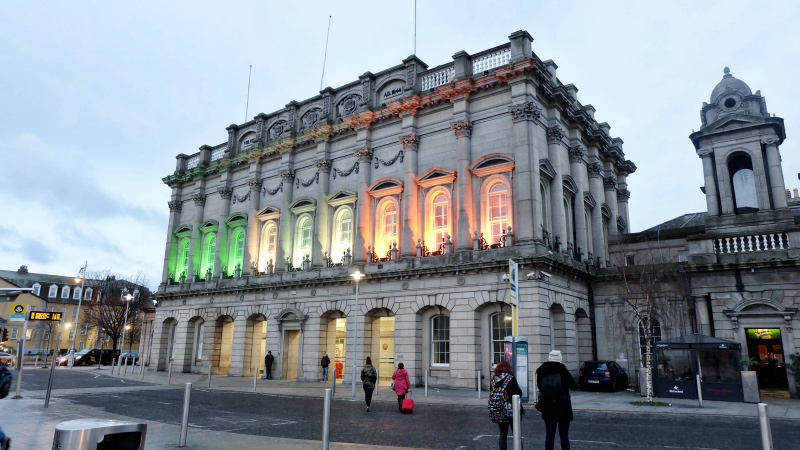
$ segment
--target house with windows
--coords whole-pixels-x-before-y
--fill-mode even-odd
[[[382,378],[390,377],[395,363],[403,361],[415,383],[474,388],[478,372],[485,374],[503,357],[503,338],[512,334],[512,308],[508,283],[509,259],[519,266],[518,334],[528,337],[532,369],[554,348],[562,349],[568,367],[576,373],[580,361],[594,357],[591,284],[596,272],[609,264],[609,242],[627,230],[629,193],[626,179],[637,167],[623,155],[622,140],[611,135],[609,124],[595,120],[595,108],[578,100],[576,87],[557,78],[557,65],[534,54],[527,31],[511,33],[507,42],[471,55],[461,50],[451,60],[432,67],[412,55],[390,69],[365,73],[343,87],[327,88],[302,101],[289,101],[282,110],[259,114],[246,123],[228,125],[225,143],[201,146],[198,152],[177,155],[176,171],[162,180],[171,188],[170,212],[151,358],[161,370],[201,371],[243,377],[262,367],[267,349],[276,357],[275,377],[296,380],[318,380],[321,376],[318,361],[323,351],[332,355],[338,378],[347,380],[368,355],[376,362]],[[350,277],[356,270],[366,275],[359,280]]]

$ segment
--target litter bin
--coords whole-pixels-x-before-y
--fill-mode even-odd
[[[78,419],[57,424],[52,450],[136,450],[145,448],[146,423],[142,423],[104,419]]]

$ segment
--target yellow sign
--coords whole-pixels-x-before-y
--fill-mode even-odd
[[[62,313],[60,312],[33,311],[32,311],[31,311],[28,318],[29,320],[52,321],[62,321]]]
[[[10,318],[11,321],[25,321],[25,313],[27,305],[25,304],[13,304],[12,307]]]

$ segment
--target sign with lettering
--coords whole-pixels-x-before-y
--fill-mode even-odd
[[[37,311],[31,311],[29,314],[28,319],[34,321],[61,321],[63,313],[59,312]]]
[[[27,305],[23,304],[12,304],[12,310],[10,316],[10,321],[25,321],[25,312]]]
[[[760,340],[779,339],[781,338],[781,329],[746,329],[747,338]]]
[[[379,97],[382,103],[387,101],[402,96],[404,92],[405,82],[395,81],[390,83],[379,93]]]

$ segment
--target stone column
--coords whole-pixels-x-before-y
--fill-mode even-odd
[[[528,244],[541,237],[541,218],[538,213],[541,200],[538,194],[540,190],[539,155],[538,148],[533,145],[532,134],[541,115],[541,110],[533,95],[526,94],[520,98],[521,102],[508,107],[512,120],[511,133],[510,152],[515,155],[515,164],[513,176],[513,198],[515,207],[513,211],[515,226],[515,241],[521,244]],[[480,230],[485,232],[489,230]]]
[[[699,333],[707,336],[711,335],[711,330],[708,303],[708,299],[706,295],[699,295],[697,296],[693,296],[695,303],[695,314]]]
[[[276,253],[275,272],[286,272],[286,258],[293,252],[292,239],[294,232],[292,228],[294,223],[291,211],[288,209],[292,202],[293,197],[295,174],[292,163],[285,164],[287,168],[280,171],[281,183],[280,187],[282,195],[281,202],[282,208],[279,221],[279,244]]]
[[[366,242],[373,242],[372,235],[372,220],[374,213],[371,208],[370,196],[368,191],[371,178],[371,172],[373,153],[369,146],[369,142],[367,139],[364,144],[358,147],[354,154],[357,157],[359,166],[358,192],[358,196],[354,220],[357,225],[354,242],[354,246],[352,254],[354,263],[358,264],[362,264],[366,262]]]
[[[708,216],[720,216],[720,208],[715,172],[715,167],[712,160],[713,150],[711,147],[704,147],[696,151],[702,161],[704,176],[704,184]]]
[[[472,251],[472,236],[471,229],[477,229],[474,220],[474,201],[472,185],[472,179],[470,174],[471,156],[471,141],[472,125],[467,115],[462,119],[450,122],[450,127],[454,131],[456,139],[457,171],[459,175],[457,179],[457,194],[454,198],[456,207],[455,234],[456,251]],[[467,102],[465,98],[459,102]],[[436,242],[434,246],[440,244]]]
[[[201,260],[203,252],[202,246],[203,242],[203,236],[200,229],[203,221],[205,198],[205,181],[201,180],[192,198],[195,206],[191,239],[188,270],[187,277],[187,281],[193,282],[196,281],[195,276],[205,277],[205,275],[198,272],[199,268],[202,264]]]
[[[419,141],[413,127],[407,133],[400,135],[399,139],[404,151],[404,188],[401,205],[402,211],[401,221],[402,223],[402,233],[400,247],[402,257],[414,257],[416,254],[416,244],[420,238],[418,190],[416,183],[417,171],[417,164]]]
[[[243,261],[245,267],[242,267],[242,274],[255,274],[258,270],[259,256],[259,247],[260,235],[259,231],[260,225],[257,215],[260,208],[260,204],[262,183],[260,171],[256,170],[248,181],[250,208],[246,233],[246,238],[245,251]]]
[[[785,182],[783,176],[781,163],[781,159],[777,145],[778,141],[776,137],[770,136],[771,137],[762,138],[761,143],[766,146],[766,154],[769,177],[770,177],[770,189],[772,197],[774,209],[787,208],[788,204],[786,196]]]
[[[587,166],[589,181],[590,191],[596,203],[591,212],[591,221],[593,244],[593,256],[604,264],[607,258],[606,249],[606,241],[603,229],[602,203],[605,198],[603,184],[603,171],[602,166],[598,163],[593,163]]]
[[[319,184],[317,198],[317,209],[315,217],[315,231],[316,241],[315,250],[311,256],[312,262],[312,267],[324,267],[323,256],[323,252],[331,253],[331,248],[332,230],[330,226],[330,209],[328,205],[327,200],[329,194],[330,174],[332,163],[330,159],[326,157],[328,144],[327,140],[318,145],[318,149],[323,146],[325,148],[319,152],[322,156],[314,162],[317,169]]]
[[[175,253],[174,244],[175,235],[174,235],[176,227],[180,224],[182,207],[181,193],[182,189],[176,186],[173,190],[172,199],[168,203],[170,213],[169,217],[167,241],[165,251],[164,262],[162,272],[162,283],[169,283],[170,265],[170,256]]]
[[[230,177],[229,173],[223,175],[220,182],[221,186],[217,189],[221,199],[221,204],[220,213],[218,217],[219,225],[217,232],[215,259],[214,277],[217,278],[222,274],[222,266],[228,264],[228,227],[226,221],[230,212],[231,198],[233,194],[233,190],[228,183]],[[229,273],[233,273],[233,268],[227,268]]]
[[[585,189],[586,169],[585,152],[581,147],[578,146],[569,148],[570,172],[575,182],[577,190],[573,204],[573,211],[576,241],[575,244],[575,250],[576,254],[580,251],[581,255],[581,261],[586,256],[589,246],[587,239],[587,227],[583,195]]]
[[[605,190],[605,201],[611,210],[612,214],[611,220],[609,222],[608,231],[609,237],[616,236],[618,235],[617,226],[618,209],[617,198],[617,183],[616,178],[613,176],[606,176],[603,181],[603,185]]]
[[[551,183],[550,190],[550,197],[553,243],[557,236],[561,243],[561,251],[566,251],[566,244],[569,239],[566,228],[566,220],[564,206],[563,181],[563,176],[564,170],[561,162],[562,140],[564,132],[559,125],[547,129],[548,149],[548,158],[555,172],[555,176]]]

